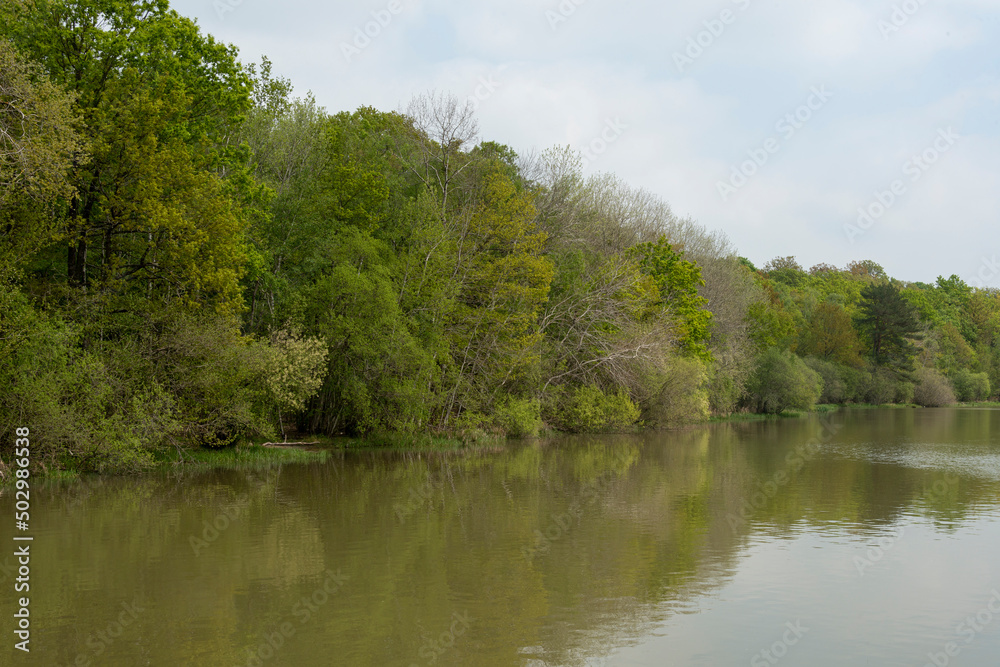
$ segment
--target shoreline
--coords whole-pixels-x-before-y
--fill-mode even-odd
[[[184,470],[202,470],[252,468],[266,468],[298,463],[322,463],[335,453],[350,451],[447,452],[485,450],[506,446],[509,441],[520,439],[484,434],[441,436],[426,434],[412,434],[390,433],[362,437],[305,435],[299,434],[293,442],[252,442],[219,449],[202,448],[189,450],[169,450],[162,453],[151,468],[138,474],[175,469],[179,466]],[[914,404],[852,404],[844,405],[822,404],[809,411],[786,411],[776,414],[738,413],[683,425],[682,428],[712,424],[767,421],[800,418],[813,414],[825,414],[848,410],[901,409],[913,409],[921,407]],[[82,472],[71,470],[52,470],[32,477],[49,481],[59,480],[72,481],[86,475],[96,474],[105,477],[118,477],[122,474]],[[949,408],[976,408],[999,409],[1000,402],[986,401],[967,403],[957,403]],[[13,486],[13,476],[0,481],[0,489]],[[642,433],[648,429],[637,428],[633,430],[607,432],[607,434],[624,433]],[[543,432],[541,437],[569,435],[558,431]]]

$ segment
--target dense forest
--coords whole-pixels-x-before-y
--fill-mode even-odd
[[[367,108],[331,114],[272,71],[269,61],[251,66],[160,0],[0,0],[0,430],[6,457],[15,427],[30,426],[41,465],[117,472],[148,467],[162,452],[281,436],[288,428],[319,434],[425,433],[477,437],[666,426],[740,412],[808,410],[818,403],[914,403],[927,406],[989,399],[1000,385],[1000,291],[972,288],[955,276],[929,284],[895,281],[873,260],[804,269],[788,256],[755,268],[722,235],[674,214],[663,200],[607,174],[583,175],[581,156],[565,146],[525,155],[480,137],[472,106],[435,92],[415,97],[402,113]]]

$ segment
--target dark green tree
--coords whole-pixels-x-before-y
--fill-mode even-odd
[[[905,300],[896,286],[890,283],[873,283],[862,289],[858,315],[855,322],[858,330],[867,342],[871,359],[876,366],[907,374],[914,370],[913,361],[917,350],[911,339],[919,338],[920,327],[914,308]]]

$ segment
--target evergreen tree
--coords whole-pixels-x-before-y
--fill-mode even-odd
[[[890,283],[874,283],[862,289],[856,326],[868,342],[871,359],[877,367],[885,367],[896,372],[907,373],[914,371],[913,360],[916,354],[916,348],[910,339],[918,338],[919,325],[914,309],[902,296],[898,288]]]

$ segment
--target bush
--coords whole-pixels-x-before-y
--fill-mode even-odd
[[[241,335],[236,324],[221,316],[209,316],[198,319],[178,313],[153,323],[149,330],[154,333],[146,343],[146,354],[151,368],[149,372],[176,398],[180,416],[184,425],[184,440],[193,444],[216,447],[229,445],[240,440],[258,436],[273,437],[276,431],[271,392],[268,386],[268,371],[274,367],[274,353],[266,344]]]
[[[650,424],[663,427],[692,422],[701,421],[708,418],[710,406],[709,391],[706,366],[701,360],[686,357],[675,357],[668,360],[664,369],[647,378],[647,399],[643,401],[643,419]]]
[[[821,394],[823,387],[823,381],[821,375],[810,368],[798,357],[792,353],[772,348],[760,355],[755,372],[751,378],[748,388],[748,404],[754,411],[769,414],[776,414],[789,409],[809,410],[814,407]]]
[[[519,399],[512,397],[507,397],[498,407],[493,416],[493,423],[505,432],[508,437],[533,437],[537,436],[542,426],[540,401],[536,399]]]
[[[865,403],[867,400],[867,392],[872,380],[872,375],[870,371],[862,368],[842,367],[840,375],[844,386],[844,403]]]
[[[0,431],[4,436],[0,451],[9,452],[13,430],[21,425],[30,427],[33,446],[33,462],[42,465],[102,472],[124,472],[141,470],[153,464],[153,451],[167,445],[179,431],[174,399],[155,382],[138,380],[134,367],[141,366],[134,353],[106,347],[84,350],[78,329],[35,310],[20,293],[0,286]]]
[[[990,396],[991,388],[991,384],[987,373],[974,373],[968,370],[963,369],[952,375],[951,378],[958,401],[967,402],[984,401]]]
[[[843,377],[843,367],[838,364],[813,357],[803,359],[807,366],[820,375],[823,383],[823,388],[819,399],[819,403],[830,404],[842,404],[848,399],[848,389]]]
[[[558,429],[571,432],[591,432],[624,428],[636,424],[640,417],[640,410],[623,389],[613,394],[607,394],[595,385],[587,385],[561,392],[550,416],[550,420]]]
[[[110,314],[94,306],[95,315],[89,322],[73,325],[37,309],[18,290],[0,285],[0,435],[27,424],[37,445],[35,459],[40,465],[113,473],[136,471],[152,466],[157,452],[173,446],[226,445],[240,438],[273,435],[279,410],[297,410],[320,384],[325,363],[325,345],[282,331],[269,342],[241,336],[236,320],[209,314],[195,316],[164,312],[154,317],[140,311]],[[0,454],[8,452],[0,442]]]
[[[894,403],[898,393],[897,388],[898,380],[893,373],[885,369],[880,368],[869,373],[862,383],[861,390],[861,398],[863,402],[873,405],[882,405]]]
[[[948,379],[935,369],[927,368],[920,368],[917,372],[917,381],[913,401],[919,405],[926,407],[939,407],[954,404],[956,399],[953,389]]]
[[[915,388],[915,384],[912,382],[901,380],[896,382],[896,394],[893,401],[898,404],[907,405],[914,403]]]

